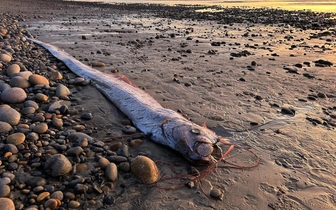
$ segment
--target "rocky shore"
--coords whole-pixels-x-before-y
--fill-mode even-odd
[[[174,6],[139,4],[116,4],[52,1],[15,1],[5,0],[0,7],[0,199],[0,209],[222,209],[332,209],[336,207],[335,188],[335,144],[336,109],[334,88],[335,70],[335,29],[329,28],[335,24],[332,13],[314,13],[306,11],[291,11],[260,9],[221,8],[213,6]],[[76,76],[61,62],[50,55],[47,51],[27,40],[25,36],[30,36],[59,45],[78,59],[107,73],[122,73],[164,105],[177,111],[200,124],[206,121],[208,126],[223,135],[231,136],[230,141],[252,149],[262,158],[262,164],[251,170],[219,168],[202,181],[202,190],[199,183],[190,183],[181,189],[170,191],[160,189],[151,184],[144,184],[149,176],[157,177],[156,168],[152,166],[153,173],[132,171],[132,160],[139,155],[149,157],[147,166],[152,164],[151,159],[159,162],[160,177],[174,177],[177,173],[171,169],[173,164],[181,174],[187,174],[191,165],[184,158],[167,148],[152,142],[136,130],[128,119],[84,79]],[[239,153],[230,160],[249,165],[253,162],[249,154]],[[194,11],[207,8],[224,11],[214,13]],[[139,133],[135,138],[126,136]]]

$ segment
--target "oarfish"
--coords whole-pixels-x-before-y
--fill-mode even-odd
[[[126,115],[130,118],[135,127],[149,136],[151,140],[169,147],[180,153],[187,159],[196,164],[208,164],[216,161],[212,155],[217,142],[222,138],[214,132],[204,126],[198,125],[188,120],[180,114],[170,109],[162,107],[157,101],[144,91],[128,82],[112,74],[103,73],[82,63],[67,53],[55,46],[31,38],[25,37],[29,40],[45,48],[55,57],[65,63],[68,68],[75,74],[88,80],[113,103]]]

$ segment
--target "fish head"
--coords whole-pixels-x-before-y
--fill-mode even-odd
[[[189,121],[182,119],[174,119],[163,124],[164,133],[167,138],[174,149],[185,156],[185,158],[192,162],[196,164],[210,164],[216,161],[212,155],[216,146],[220,139],[214,132],[207,128],[198,125]]]

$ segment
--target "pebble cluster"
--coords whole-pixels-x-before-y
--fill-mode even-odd
[[[12,210],[17,209],[65,209],[83,207],[87,205],[94,205],[98,207],[114,203],[114,198],[108,195],[120,175],[125,179],[132,178],[131,167],[131,159],[128,146],[119,142],[111,146],[103,141],[95,139],[90,136],[95,131],[94,127],[87,126],[84,122],[92,119],[94,114],[79,108],[80,100],[76,98],[75,94],[90,82],[70,73],[65,65],[49,55],[46,51],[26,39],[24,35],[30,35],[26,30],[18,25],[18,18],[4,14],[2,14],[0,28],[0,148],[0,209]],[[130,125],[126,125],[124,133],[133,133],[137,130]],[[130,141],[130,146],[136,146],[142,143],[141,138]],[[147,158],[150,164],[154,164],[155,176],[151,183],[157,179],[158,172],[154,162]],[[132,169],[138,179],[143,181],[142,172]],[[101,196],[99,201],[96,196]]]

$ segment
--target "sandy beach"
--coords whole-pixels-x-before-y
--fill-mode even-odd
[[[12,64],[20,64],[21,72],[30,71],[48,78],[50,87],[40,85],[23,88],[27,94],[27,99],[18,103],[0,101],[2,109],[6,104],[21,113],[20,121],[1,134],[0,150],[0,195],[13,201],[16,209],[232,209],[336,209],[336,92],[335,42],[336,31],[332,14],[259,9],[247,10],[234,8],[214,13],[202,13],[194,11],[205,9],[201,6],[193,7],[140,4],[121,4],[111,5],[96,3],[21,0],[17,1],[2,0],[0,7],[2,29],[0,39],[1,53],[10,54],[12,58],[9,62],[1,61],[1,83],[12,84],[8,68]],[[124,134],[122,130],[127,118],[96,89],[70,72],[65,65],[53,58],[46,50],[24,39],[24,35],[60,47],[82,62],[108,74],[119,74],[127,76],[134,84],[148,93],[163,106],[179,112],[199,125],[204,123],[218,134],[228,138],[228,142],[238,145],[228,157],[227,161],[240,165],[249,166],[255,164],[255,157],[250,153],[237,147],[249,148],[262,159],[259,165],[250,169],[219,167],[199,182],[192,183],[175,190],[165,190],[152,185],[141,184],[130,171],[129,162],[138,155],[144,155],[157,162],[162,177],[176,177],[171,165],[180,173],[187,174],[191,165],[201,172],[206,167],[193,165],[178,153],[145,137],[111,140]],[[71,172],[61,176],[54,177],[47,173],[44,166],[49,157],[56,154],[63,154],[69,159],[72,166]],[[98,161],[102,156],[112,162],[113,156],[121,157],[118,149],[123,145],[127,145],[129,156],[123,164],[116,162],[118,169],[118,179],[111,181],[106,179],[106,172]],[[70,137],[73,130],[90,135],[88,145],[80,145],[82,151],[73,155],[73,148],[78,147]],[[24,133],[25,141],[9,147],[8,138],[15,133]],[[70,111],[64,113],[60,107],[54,112],[45,111],[56,101],[62,101]],[[24,104],[27,100],[38,101],[38,108],[27,115]],[[72,94],[59,96],[55,93],[59,84],[66,85]],[[49,129],[40,133],[35,128],[39,124],[46,124]],[[23,177],[43,179],[43,183],[31,183]],[[64,78],[53,79],[52,72],[59,72]],[[44,101],[38,98],[38,92],[50,96]],[[55,118],[61,119],[63,124],[57,128]],[[209,195],[215,190],[219,191],[220,196]],[[56,199],[60,201],[55,207],[50,204]],[[175,183],[162,183],[169,188]],[[32,132],[37,133],[37,139],[32,138]],[[0,200],[0,206],[5,204],[5,200]],[[228,145],[221,145],[224,152]]]

